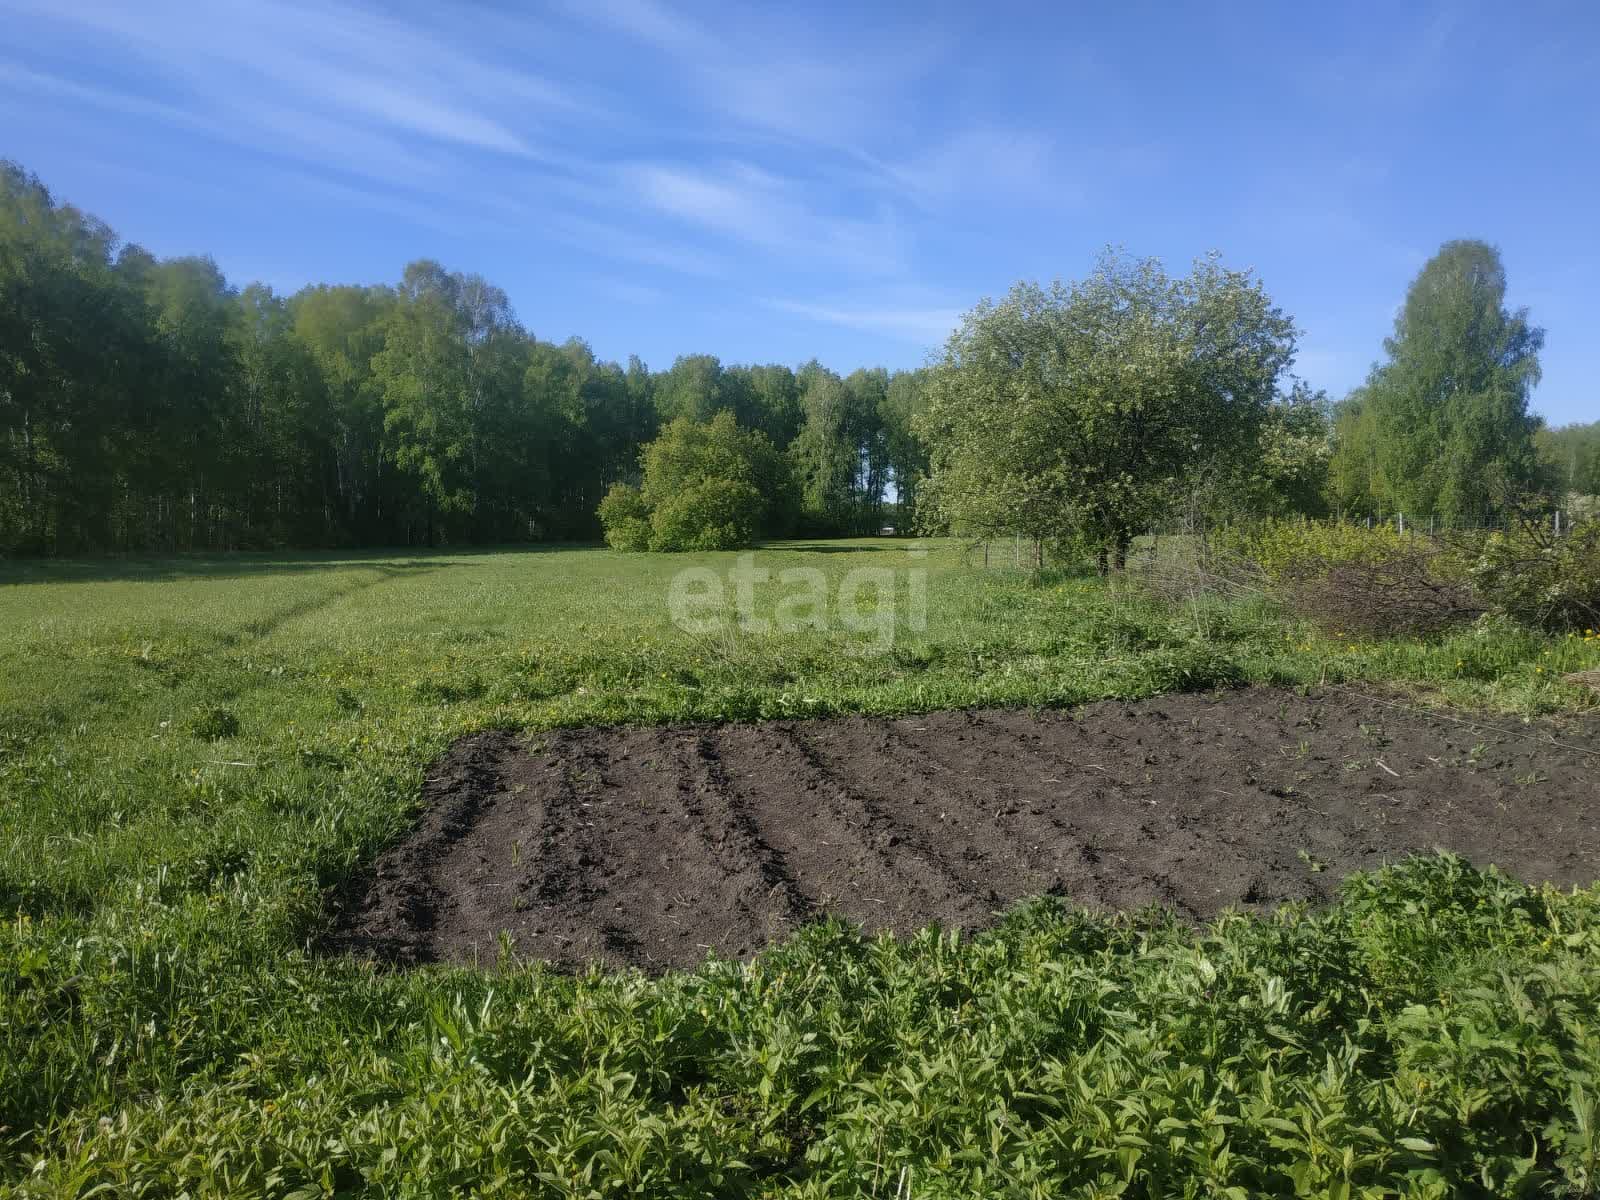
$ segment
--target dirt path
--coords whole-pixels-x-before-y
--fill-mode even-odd
[[[1343,874],[1412,852],[1444,847],[1527,880],[1585,885],[1600,875],[1600,757],[1540,741],[1545,737],[1600,753],[1600,723],[1517,726],[1516,733],[1487,731],[1352,696],[1258,689],[1090,705],[1072,712],[957,711],[908,718],[558,731],[527,738],[497,732],[466,739],[428,773],[425,812],[416,833],[384,855],[343,908],[336,945],[396,962],[493,960],[503,930],[521,954],[575,966],[591,959],[655,970],[695,964],[709,951],[742,958],[824,912],[907,933],[932,921],[978,928],[1015,899],[1051,892],[1097,908],[1166,904],[1195,919],[1297,899],[1327,900]]]

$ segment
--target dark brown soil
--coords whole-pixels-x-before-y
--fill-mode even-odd
[[[905,933],[930,923],[980,928],[1015,899],[1050,892],[1093,907],[1127,909],[1162,903],[1193,919],[1293,900],[1326,901],[1345,873],[1439,846],[1528,880],[1585,885],[1600,875],[1600,724],[1528,725],[1503,717],[1485,729],[1467,714],[1427,714],[1339,692],[1311,695],[1258,689],[1089,705],[1068,714],[996,710],[721,726],[580,729],[527,737],[495,732],[465,739],[428,774],[420,828],[383,856],[342,909],[337,945],[393,962],[493,961],[503,931],[519,954],[571,966],[594,960],[655,970],[697,964],[707,952],[742,958],[825,912]]]

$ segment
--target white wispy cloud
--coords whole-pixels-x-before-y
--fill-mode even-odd
[[[569,214],[556,214],[546,217],[545,226],[559,240],[614,260],[658,268],[684,275],[706,278],[726,278],[731,272],[730,264],[719,256],[687,243],[653,237],[585,216]],[[525,206],[520,211],[529,212]]]
[[[926,137],[907,125],[902,97],[933,75],[953,48],[937,37],[903,33],[893,44],[815,42],[814,22],[786,27],[769,11],[756,21],[743,9],[740,22],[713,28],[655,0],[568,0],[568,13],[601,28],[643,42],[661,53],[709,115],[725,125],[755,130],[784,142],[798,142],[830,151],[840,162],[811,165],[830,181],[844,181],[887,198],[935,209],[979,194],[1003,201],[1078,201],[1084,187],[1061,171],[1051,137],[1037,131],[980,124]]]
[[[1067,178],[1058,164],[1052,138],[1030,131],[991,127],[965,129],[886,169],[914,195],[925,204],[937,205],[981,193],[1001,203],[1031,201],[1043,198],[1058,202],[1078,202],[1085,192],[1080,181]]]
[[[22,93],[72,101],[210,133],[222,132],[220,123],[178,105],[161,102],[122,91],[82,83],[8,62],[0,62],[0,86]]]
[[[449,186],[451,159],[411,143],[349,122],[328,113],[286,104],[258,106],[229,124],[233,140],[271,154],[323,165],[341,173],[352,173],[395,185],[409,192],[436,190]]]
[[[526,139],[494,114],[489,102],[511,91],[523,102],[570,107],[570,96],[546,80],[497,67],[382,14],[335,3],[258,5],[221,0],[204,10],[171,1],[137,5],[85,2],[62,6],[30,0],[10,0],[11,6],[48,21],[71,26],[113,42],[118,49],[142,57],[196,98],[244,115],[261,105],[308,109],[367,121],[401,135],[509,154],[533,154]]]
[[[742,160],[714,170],[682,159],[613,164],[583,148],[554,152],[529,136],[529,125],[579,126],[590,110],[572,89],[536,73],[515,71],[382,13],[345,4],[258,6],[222,0],[200,20],[192,6],[165,0],[137,8],[92,0],[61,9],[35,0],[8,0],[13,6],[112,42],[144,62],[142,95],[14,70],[11,82],[26,89],[189,128],[273,155],[321,164],[337,176],[355,173],[415,192],[462,197],[470,209],[484,202],[464,181],[483,173],[460,156],[481,152],[530,160],[548,173],[536,193],[565,205],[565,212],[523,208],[569,241],[587,238],[598,253],[691,274],[724,274],[726,268],[693,244],[673,245],[671,236],[628,232],[638,209],[737,246],[793,257],[817,257],[838,267],[869,272],[895,271],[903,262],[902,236],[886,205],[837,196],[838,188],[800,185]],[[797,59],[736,62],[720,37],[648,0],[611,0],[589,14],[687,59],[714,58],[715,87],[730,106],[772,126],[784,125],[779,96],[811,109],[805,97],[838,91],[846,75]],[[416,214],[418,200],[397,197],[388,210]]]
[[[904,251],[900,231],[890,218],[869,220],[820,210],[806,200],[803,186],[747,164],[732,164],[715,172],[678,165],[646,163],[622,168],[622,183],[645,204],[670,217],[782,254],[845,263],[864,271],[893,271],[903,265]]]
[[[844,307],[783,299],[769,299],[764,302],[770,309],[818,322],[832,324],[932,347],[939,345],[961,323],[962,315],[959,309],[943,307]]]
[[[868,162],[874,161],[862,143],[869,133],[882,132],[899,106],[894,102],[934,69],[949,47],[930,31],[901,35],[891,43],[825,41],[816,36],[820,25],[806,9],[740,7],[737,18],[714,27],[656,0],[567,0],[566,9],[574,18],[640,42],[660,52],[687,92],[696,97],[707,114],[724,123],[826,148]]]
[[[570,15],[580,20],[596,24],[675,54],[702,58],[721,52],[720,40],[694,21],[652,0],[566,0],[563,6]]]
[[[501,123],[473,112],[459,105],[386,83],[369,75],[341,72],[327,79],[325,95],[351,109],[367,113],[395,127],[439,139],[484,149],[522,155],[532,153],[528,143]]]
[[[414,198],[407,193],[353,185],[301,171],[275,171],[264,175],[267,180],[296,195],[319,196],[348,208],[389,214],[415,226],[457,237],[480,234],[508,237],[517,233],[517,227],[510,222],[456,206],[446,209],[437,204]]]
[[[199,135],[250,151],[257,176],[270,171],[287,187],[440,231],[476,231],[573,248],[640,271],[639,289],[658,288],[654,272],[734,282],[788,270],[809,278],[788,286],[805,293],[827,274],[843,288],[915,283],[911,263],[916,235],[933,210],[991,206],[997,198],[1072,196],[1050,136],[965,117],[955,129],[922,128],[929,119],[904,102],[949,49],[916,29],[891,41],[839,37],[798,13],[741,8],[713,16],[651,0],[582,0],[533,16],[501,8],[476,14],[380,6],[368,0],[282,0],[278,3],[91,0],[0,0],[0,14],[19,13],[50,43],[97,47],[80,61],[116,64],[94,76],[51,53],[0,66],[0,90],[61,107],[85,106]],[[789,314],[917,341],[939,341],[960,314],[929,304],[796,303]],[[623,41],[651,66],[645,76],[613,77],[594,60]]]
[[[255,107],[221,116],[124,90],[86,84],[8,63],[0,63],[0,87],[31,98],[80,104],[129,118],[190,130],[225,143],[251,148],[271,155],[336,166],[341,171],[421,187],[440,174],[445,165],[388,136],[342,122],[335,117],[283,105]]]

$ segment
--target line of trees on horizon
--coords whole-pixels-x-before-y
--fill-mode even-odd
[[[1417,275],[1367,382],[1336,405],[1291,373],[1300,332],[1251,272],[1230,270],[1212,253],[1175,278],[1158,262],[1108,250],[1087,279],[1049,286],[1019,282],[999,301],[984,300],[967,314],[923,379],[910,430],[929,454],[927,478],[919,481],[917,515],[921,529],[980,537],[1026,535],[1039,566],[1047,549],[1058,559],[1096,558],[1102,572],[1123,565],[1133,537],[1141,531],[1288,515],[1355,517],[1401,513],[1454,526],[1487,524],[1547,502],[1589,513],[1596,508],[1596,425],[1545,431],[1528,407],[1544,336],[1524,310],[1507,309],[1505,272],[1497,250],[1481,241],[1451,241]],[[730,421],[722,430],[676,422],[646,453],[643,485],[618,484],[601,505],[608,541],[620,550],[707,550],[747,545],[786,510],[784,476],[769,466],[768,444],[758,430],[741,433]]]
[[[397,286],[309,286],[285,298],[262,284],[233,287],[209,257],[156,258],[69,204],[59,203],[36,177],[0,162],[0,552],[38,554],[596,539],[601,531],[596,507],[612,483],[640,479],[643,448],[674,422],[704,423],[721,412],[771,441],[795,482],[795,502],[783,507],[781,531],[823,535],[873,530],[896,501],[909,507],[926,460],[909,430],[924,372],[863,369],[843,377],[814,361],[801,365],[726,366],[712,355],[683,355],[664,371],[600,361],[583,341],[543,342],[521,326],[501,288],[424,259],[407,265]]]
[[[1119,555],[1132,531],[1164,519],[1293,513],[1362,516],[1400,511],[1466,523],[1490,518],[1509,495],[1600,494],[1600,422],[1546,430],[1528,408],[1544,333],[1505,305],[1506,276],[1497,251],[1480,241],[1448,242],[1417,276],[1368,381],[1336,404],[1291,375],[1298,332],[1254,278],[1202,258],[1188,276],[1171,279],[1155,262],[1108,255],[1089,279],[1069,285],[1019,284],[1002,302],[977,305],[928,367],[904,372],[725,365],[712,355],[683,355],[664,371],[598,360],[583,341],[542,342],[519,324],[504,292],[482,278],[419,259],[391,286],[309,286],[286,298],[259,284],[234,287],[207,257],[156,258],[67,203],[14,163],[0,163],[0,552],[22,554],[486,543],[607,538],[623,549],[713,548],[770,536],[860,534],[889,523],[904,531],[1029,532]]]

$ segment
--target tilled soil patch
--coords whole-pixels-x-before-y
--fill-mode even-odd
[[[1600,726],[1596,722],[1463,724],[1467,714],[1425,714],[1350,694],[1253,690],[1089,705],[1071,712],[953,711],[899,719],[856,718],[733,725],[579,729],[524,736],[494,732],[464,739],[428,773],[419,828],[381,858],[340,907],[336,947],[398,963],[494,960],[502,934],[520,955],[575,966],[594,960],[655,970],[696,964],[710,952],[743,958],[824,913],[906,933],[931,923],[980,928],[1014,900],[1049,892],[1098,909],[1167,904],[1193,920],[1295,900],[1326,901],[1346,872],[1441,847],[1535,883],[1587,884],[1600,875]]]

